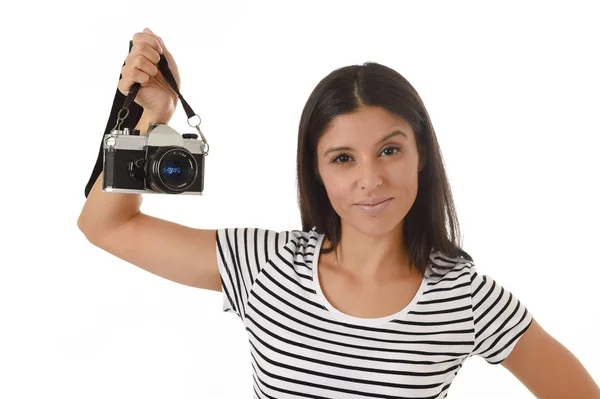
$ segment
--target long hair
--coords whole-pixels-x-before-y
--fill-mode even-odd
[[[297,171],[298,199],[301,215],[302,231],[308,231],[315,226],[317,231],[324,234],[332,244],[329,248],[322,248],[321,253],[331,253],[339,245],[341,237],[341,219],[331,205],[317,168],[317,142],[337,115],[351,113],[364,106],[377,106],[399,116],[409,123],[414,132],[420,157],[425,156],[425,166],[418,174],[418,192],[414,203],[404,219],[403,245],[408,249],[410,268],[417,267],[424,276],[432,252],[439,251],[440,255],[453,259],[461,257],[473,261],[470,255],[461,249],[460,231],[449,183],[446,175],[441,152],[430,118],[419,94],[403,76],[389,67],[373,62],[368,62],[361,65],[352,65],[336,69],[320,81],[309,96],[300,118],[297,153]]]

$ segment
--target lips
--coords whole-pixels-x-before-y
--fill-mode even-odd
[[[383,201],[375,204],[373,205],[355,204],[354,206],[358,209],[370,215],[376,215],[382,212],[387,208],[389,204],[393,199],[394,198],[390,198],[388,199]]]
[[[382,203],[391,198],[388,197],[376,197],[372,199],[371,200],[362,202],[363,203],[357,203],[354,205],[367,206],[374,206]]]

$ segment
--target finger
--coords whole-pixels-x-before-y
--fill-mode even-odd
[[[144,28],[143,32],[146,33],[147,33],[151,35],[156,37],[157,36],[153,31],[146,27],[147,28]]]
[[[165,56],[170,68],[172,73],[175,75],[178,80],[179,78],[178,73],[177,66],[172,55],[166,47],[162,38],[158,36],[158,39],[162,47],[164,56]]]
[[[160,58],[160,54],[153,48],[148,44],[144,42],[140,42],[136,47],[132,47],[131,51],[126,59],[126,64],[131,62],[136,58],[141,56],[147,59],[150,63],[154,64],[158,64]]]
[[[141,47],[145,44],[150,46],[155,51],[160,54],[162,53],[162,49],[160,43],[156,37],[147,33],[138,32],[133,35],[133,43],[132,52],[136,47]]]
[[[147,28],[144,28],[143,32],[150,35],[154,37],[158,40],[160,45],[162,49],[162,53],[168,52],[168,50],[166,50],[164,43],[162,40],[162,38],[155,34],[153,31],[146,27]]]
[[[170,54],[169,50],[166,47],[162,38],[158,36],[157,37],[157,38],[160,44],[164,54]]]
[[[151,77],[154,77],[159,72],[157,66],[143,55],[137,55],[132,58],[129,62],[129,67],[133,69],[134,68],[139,70],[147,74]]]
[[[125,66],[123,70],[122,77],[119,81],[118,85],[118,89],[125,95],[127,95],[134,83],[140,83],[141,86],[145,86],[148,84],[150,77],[148,74],[138,69]]]
[[[162,38],[155,34],[153,31],[146,27],[144,29],[142,33],[148,34],[149,35],[157,39],[158,42],[161,50],[160,54],[164,54],[167,58],[167,61],[170,62],[172,61],[172,56],[166,47]]]
[[[168,64],[171,69],[173,74],[176,75],[176,78],[179,79],[178,75],[177,66],[173,58],[173,56],[170,52],[166,47],[162,38],[161,37],[157,37],[161,45],[163,52],[164,57],[165,57]]]
[[[164,55],[168,63],[169,67],[169,68],[175,79],[176,83],[180,88],[181,86],[181,79],[177,65],[174,59],[172,54],[170,52],[166,47],[162,38],[158,37],[163,49]]]

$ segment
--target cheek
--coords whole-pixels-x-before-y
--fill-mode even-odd
[[[418,160],[412,157],[408,157],[399,162],[393,163],[385,172],[389,185],[395,188],[403,187],[408,188],[418,185]]]
[[[349,183],[342,176],[336,175],[322,175],[326,191],[332,203],[335,203],[349,198]]]
[[[343,217],[347,212],[348,205],[352,200],[351,183],[348,179],[348,177],[343,174],[333,172],[329,170],[321,174],[326,192],[332,207],[337,214]]]
[[[394,193],[400,198],[404,201],[412,202],[416,197],[418,189],[418,175],[415,168],[415,171],[406,169],[401,173],[393,174],[390,180],[390,185]]]
[[[392,188],[397,189],[410,189],[417,186],[418,180],[418,175],[408,170],[404,170],[390,175],[389,183]]]

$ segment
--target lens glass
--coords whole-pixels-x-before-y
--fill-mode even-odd
[[[194,167],[194,159],[187,151],[173,150],[165,154],[160,161],[158,168],[160,179],[168,188],[175,190],[179,190],[194,183],[197,168]]]
[[[176,161],[165,163],[162,167],[162,171],[163,175],[167,181],[172,182],[181,182],[183,174],[182,171],[181,163]]]

